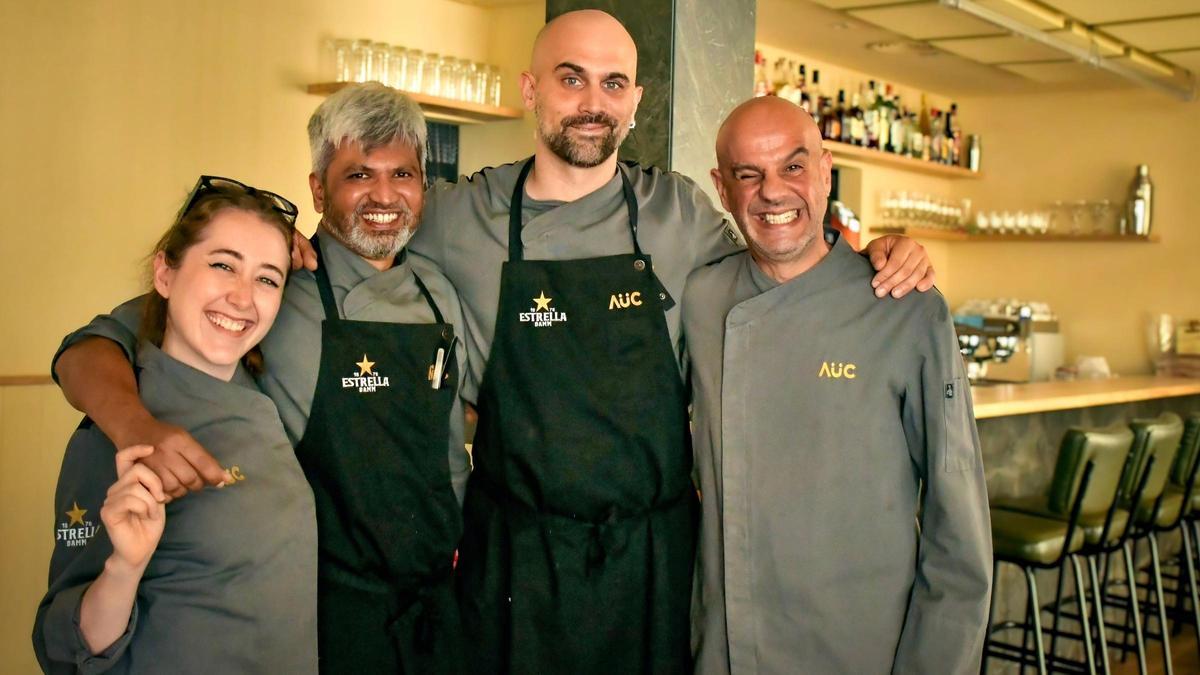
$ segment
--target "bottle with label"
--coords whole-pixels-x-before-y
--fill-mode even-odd
[[[943,121],[941,111],[937,109],[932,110],[933,115],[931,125],[929,154],[932,161],[937,162],[942,162],[945,141]]]
[[[853,145],[865,146],[867,142],[867,136],[866,123],[864,111],[860,104],[860,98],[858,93],[854,93],[852,100],[851,107],[850,124],[851,128],[850,141]]]
[[[840,128],[840,138],[841,142],[852,143],[852,138],[853,120],[854,116],[852,107],[846,103],[844,90],[839,90],[839,108],[841,121]]]
[[[870,80],[862,98],[862,107],[864,126],[864,146],[871,148],[878,148],[878,135],[879,109],[877,105],[876,84],[875,80]]]
[[[825,113],[827,100],[821,95],[820,86],[820,71],[815,69],[812,72],[811,82],[806,86],[804,94],[808,99],[810,103],[810,111],[819,130],[821,128],[823,117]]]
[[[973,172],[980,172],[982,152],[980,136],[976,134],[968,135],[967,142],[967,148],[965,153],[966,161],[966,167]]]
[[[1127,226],[1126,233],[1135,236],[1146,237],[1150,235],[1152,218],[1152,186],[1148,173],[1148,165],[1142,164],[1137,167],[1137,172],[1130,188],[1130,195],[1127,210]]]
[[[830,110],[829,114],[825,116],[823,128],[825,137],[831,140],[842,141],[842,118],[844,114],[844,90],[839,90],[836,102],[830,102]]]
[[[890,144],[886,149],[895,154],[903,155],[907,152],[906,144],[907,136],[906,121],[908,114],[906,110],[898,110],[893,107],[892,119],[889,132]]]
[[[957,166],[962,164],[962,133],[956,103],[952,103],[946,121],[946,130],[948,149],[947,164]]]

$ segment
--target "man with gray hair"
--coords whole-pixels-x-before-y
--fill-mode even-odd
[[[314,271],[293,272],[275,326],[261,344],[266,366],[258,384],[275,402],[315,495],[319,540],[318,622],[320,668],[325,673],[459,672],[459,620],[449,575],[461,530],[460,503],[469,469],[463,438],[463,413],[459,390],[465,365],[463,314],[453,287],[432,263],[404,252],[423,212],[426,127],[420,109],[405,95],[376,83],[347,87],[319,105],[308,124],[312,161],[310,180],[314,209],[323,215],[312,242],[322,264]],[[183,431],[155,421],[141,405],[130,365],[141,304],[133,300],[65,339],[54,368],[69,402],[90,416],[120,446],[149,442],[159,450],[144,463],[175,485],[175,498],[200,487],[219,466]],[[270,504],[262,512],[247,517],[270,517]]]

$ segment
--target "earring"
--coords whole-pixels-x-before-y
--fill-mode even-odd
[[[635,119],[632,119],[629,124],[629,129],[631,130],[635,128],[637,123]]]

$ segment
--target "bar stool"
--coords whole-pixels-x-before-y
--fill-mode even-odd
[[[1138,595],[1138,570],[1127,567],[1128,596],[1115,596],[1112,605],[1127,610],[1126,624],[1114,628],[1122,632],[1123,638],[1120,647],[1123,655],[1129,652],[1128,637],[1133,633],[1138,650],[1140,672],[1146,673],[1144,643],[1147,636],[1162,638],[1165,674],[1170,675],[1174,672],[1171,658],[1157,539],[1154,535],[1156,527],[1170,522],[1170,509],[1182,507],[1182,496],[1168,497],[1166,487],[1180,447],[1183,430],[1182,420],[1175,413],[1164,413],[1154,420],[1135,420],[1130,424],[1135,436],[1134,453],[1145,458],[1144,489],[1139,497],[1124,505],[1134,514],[1129,541],[1125,542],[1126,560],[1133,558],[1138,543],[1144,540],[1148,542],[1151,558],[1147,591],[1147,606],[1152,591],[1154,599],[1159,627],[1157,636],[1149,631],[1149,616],[1145,626],[1138,626],[1136,619],[1141,601]],[[1132,628],[1129,620],[1130,616],[1134,618]],[[1109,587],[1106,578],[1105,591]]]
[[[994,580],[998,579],[1000,562],[1018,565],[1024,573],[1028,595],[1025,623],[1007,622],[994,626],[990,615],[983,671],[990,656],[1037,667],[1040,674],[1048,672],[1040,617],[1042,608],[1037,595],[1034,569],[1059,569],[1059,578],[1051,636],[1051,666],[1055,663],[1054,647],[1059,633],[1059,612],[1066,562],[1070,561],[1081,608],[1080,617],[1088,671],[1094,673],[1095,668],[1082,571],[1076,552],[1082,549],[1085,537],[1080,525],[1081,515],[1107,512],[1122,475],[1132,441],[1132,435],[1125,427],[1101,429],[1069,429],[1060,446],[1053,479],[1046,496],[1029,500],[1011,500],[1008,504],[1019,503],[1024,509],[1005,508],[1005,502],[998,500],[991,509],[994,559]],[[1020,646],[993,640],[992,633],[1021,627],[1024,636]],[[1031,659],[1028,646],[1030,630],[1033,634],[1035,658]],[[993,581],[993,600],[997,589]]]
[[[1045,496],[992,500],[993,511],[1009,511],[1062,521],[1067,517],[1062,506],[1069,494],[1072,469],[1087,453],[1098,465],[1078,518],[1078,525],[1084,533],[1084,543],[1076,555],[1086,559],[1093,593],[1096,629],[1103,671],[1108,672],[1107,646],[1104,625],[1103,606],[1096,564],[1098,555],[1106,550],[1118,550],[1126,533],[1127,513],[1118,507],[1122,499],[1122,490],[1140,491],[1144,481],[1138,481],[1139,459],[1131,452],[1134,442],[1134,433],[1126,425],[1115,425],[1099,429],[1070,429],[1064,437],[1056,464],[1054,477]],[[1086,596],[1080,589],[1075,599],[1080,605],[1079,613],[1064,612],[1062,594],[1064,575],[1060,568],[1055,600],[1046,606],[1055,614],[1051,629],[1051,667],[1062,666],[1091,672],[1094,667],[1094,654],[1085,629],[1076,634],[1060,628],[1060,618],[1069,618],[1086,627]],[[1055,654],[1058,636],[1084,642],[1087,649],[1085,663],[1074,662]]]
[[[1175,603],[1170,612],[1174,617],[1176,633],[1180,623],[1191,623],[1196,632],[1197,645],[1200,646],[1200,595],[1198,589],[1195,557],[1197,541],[1196,536],[1196,521],[1200,508],[1200,492],[1196,492],[1196,482],[1200,468],[1200,413],[1192,413],[1184,422],[1184,429],[1179,449],[1171,472],[1159,518],[1154,530],[1154,536],[1179,530],[1182,548],[1167,566],[1177,567],[1178,571],[1175,575],[1162,574],[1163,578],[1173,581],[1175,585]],[[1190,615],[1184,608],[1190,605]]]

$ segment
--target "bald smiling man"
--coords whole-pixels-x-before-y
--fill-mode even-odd
[[[682,305],[692,370],[695,446],[703,503],[695,608],[699,674],[760,673],[976,673],[980,667],[991,577],[991,547],[986,489],[967,381],[946,303],[939,293],[913,294],[894,302],[878,302],[868,288],[872,266],[834,233],[822,233],[833,162],[810,115],[787,101],[772,97],[747,101],[732,112],[719,131],[713,182],[748,243],[748,250],[691,274]]]

